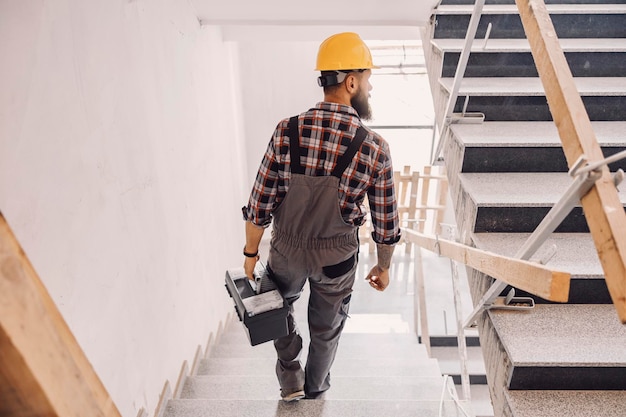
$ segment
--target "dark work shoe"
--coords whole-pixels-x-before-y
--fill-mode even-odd
[[[305,396],[304,390],[300,389],[296,389],[295,391],[291,392],[285,392],[281,389],[281,396],[282,400],[286,402],[290,402],[297,401],[304,398]]]

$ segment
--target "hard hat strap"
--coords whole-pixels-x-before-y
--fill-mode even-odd
[[[321,76],[318,77],[318,86],[323,87],[330,86],[342,83],[348,75],[348,72],[338,71],[340,72],[334,72],[336,71],[330,72],[324,71]]]
[[[350,72],[362,72],[366,70],[362,69],[351,69],[349,70],[327,71],[323,71],[321,76],[318,77],[318,86],[323,87],[330,86],[342,83]]]

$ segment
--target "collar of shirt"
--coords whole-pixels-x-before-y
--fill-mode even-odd
[[[315,109],[345,113],[354,116],[360,119],[359,115],[356,110],[352,107],[347,105],[331,102],[320,102],[316,104]]]

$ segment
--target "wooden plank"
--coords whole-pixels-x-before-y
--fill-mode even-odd
[[[443,177],[439,184],[438,190],[438,194],[437,203],[443,208],[437,212],[437,214],[435,222],[432,226],[432,233],[441,233],[440,225],[444,220],[445,211],[445,207],[447,202],[448,190],[448,181],[446,176]],[[445,172],[445,168],[442,168],[442,172],[446,173]]]
[[[570,167],[583,154],[592,162],[603,160],[603,154],[593,131],[592,126],[555,32],[551,19],[542,0],[516,0],[516,2],[538,71],[545,90],[547,100],[563,146],[564,152]],[[622,323],[626,323],[626,215],[607,167],[603,167],[601,178],[587,195],[580,200],[604,271],[606,282],[618,315]]]
[[[0,212],[0,353],[0,414],[21,417],[45,416],[50,417],[122,417],[117,409],[32,266]]]
[[[421,195],[420,205],[425,207],[428,203],[428,200],[430,188],[430,177],[432,166],[424,166],[424,176],[422,180]],[[417,217],[418,219],[422,219],[426,220],[427,215],[425,211],[419,210]],[[423,233],[425,226],[425,221],[418,224],[418,230]]]
[[[410,180],[406,181],[406,185],[409,191],[409,196],[408,209],[407,220],[412,217],[418,212],[417,219],[420,220],[425,219],[425,216],[422,216],[421,211],[417,212],[416,210],[417,204],[417,194],[420,182],[420,172],[415,171],[411,175]],[[423,226],[423,222],[418,221],[417,223],[413,222],[408,224],[408,227],[419,228]],[[412,246],[410,243],[406,243],[405,252],[408,255],[410,255]]]
[[[426,300],[425,285],[423,266],[423,259],[421,253],[421,248],[417,245],[413,245],[413,251],[415,263],[414,268],[414,283],[415,287],[414,294],[414,322],[417,328],[419,322],[419,332],[416,328],[416,333],[421,336],[421,341],[425,346],[429,357],[431,357],[431,343],[429,330]]]
[[[568,301],[571,273],[553,270],[542,265],[485,251],[455,242],[430,236],[408,229],[403,229],[404,238],[418,245],[423,248],[454,260],[513,286],[550,301],[563,302]]]

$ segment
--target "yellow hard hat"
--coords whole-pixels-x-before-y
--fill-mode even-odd
[[[317,59],[316,71],[331,71],[380,68],[373,64],[370,50],[357,33],[345,32],[333,35],[323,41],[319,48]]]

